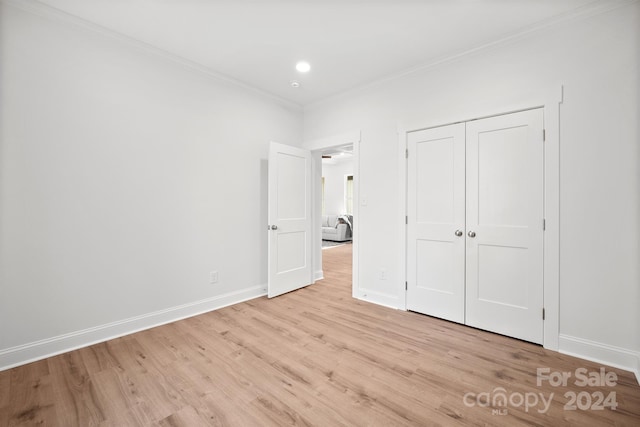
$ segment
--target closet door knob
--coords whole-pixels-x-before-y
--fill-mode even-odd
[[[463,235],[463,232],[460,230],[456,230],[454,234],[459,237]]]
[[[277,225],[271,225],[270,229],[272,230],[276,230],[278,229]]]
[[[476,235],[477,234],[473,231],[469,231],[468,234],[469,237],[474,238]]]

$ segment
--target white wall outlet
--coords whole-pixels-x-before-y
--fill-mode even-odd
[[[380,272],[380,280],[386,280],[387,278],[387,273],[386,269],[381,269]]]
[[[216,284],[218,281],[219,276],[218,275],[218,271],[211,271],[210,274],[210,284]]]

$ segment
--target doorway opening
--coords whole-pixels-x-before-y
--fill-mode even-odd
[[[325,278],[323,258],[327,260],[327,268],[340,274],[340,281],[351,288],[353,297],[357,296],[359,271],[358,267],[359,235],[358,215],[359,195],[359,180],[358,173],[359,167],[360,131],[355,131],[339,135],[307,142],[305,145],[311,150],[312,158],[313,191],[312,201],[313,223],[312,241],[313,263],[313,282]],[[331,257],[336,258],[336,262],[329,261]],[[325,228],[325,235],[323,240],[323,224]]]
[[[351,283],[351,277],[342,277],[352,275],[352,268],[354,229],[354,168],[353,143],[319,150],[321,161],[320,200],[321,236],[320,242],[321,246],[321,264],[324,277],[338,278],[344,283]]]

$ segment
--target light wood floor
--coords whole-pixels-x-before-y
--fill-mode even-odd
[[[578,367],[597,372],[599,365],[545,350],[541,347],[413,313],[398,311],[351,299],[350,268],[351,244],[323,251],[326,279],[310,287],[270,300],[261,298],[210,313],[103,343],[0,373],[0,425],[103,426],[254,426],[311,425],[318,426],[489,425],[594,426],[599,425],[640,426],[640,389],[631,373],[606,367],[619,377],[613,387],[577,387],[572,376],[567,387],[536,386],[536,368],[549,367],[551,371],[574,372]],[[590,396],[598,391],[616,394],[617,410],[564,410],[567,392],[585,392]],[[490,407],[464,405],[479,402],[474,396],[495,396],[501,387],[514,404],[503,407],[498,402],[493,410],[507,410],[495,415]],[[554,396],[548,413],[539,413],[543,404],[524,410],[518,396],[544,395],[545,399]]]

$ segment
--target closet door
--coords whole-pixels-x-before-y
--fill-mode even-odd
[[[468,325],[537,343],[543,342],[543,110],[538,109],[468,122],[466,129],[466,178],[467,182],[466,221],[466,321]]]
[[[462,123],[408,133],[408,158],[407,293],[407,309],[464,324],[465,248],[465,125]]]

